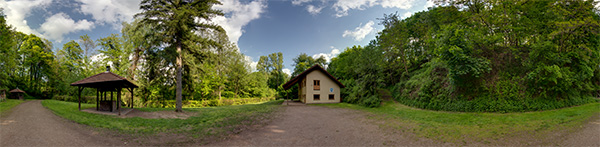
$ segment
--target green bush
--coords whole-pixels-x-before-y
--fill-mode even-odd
[[[239,105],[255,103],[258,103],[262,102],[275,100],[274,96],[269,98],[224,98],[220,100],[219,99],[205,100],[186,100],[182,101],[183,108],[192,108],[209,107],[218,106]],[[155,101],[153,100],[149,100],[151,101],[147,101],[144,105],[145,107],[156,108],[175,108],[176,104],[176,100],[159,100]]]
[[[594,98],[589,96],[573,96],[565,98],[556,98],[540,97],[535,94],[528,92],[526,82],[529,80],[524,77],[512,76],[509,74],[501,74],[501,78],[497,80],[494,85],[488,85],[481,88],[480,93],[474,94],[462,94],[457,92],[452,86],[451,79],[444,63],[435,61],[424,64],[423,68],[416,70],[409,80],[400,82],[392,90],[397,101],[406,105],[426,109],[445,111],[474,112],[518,112],[548,110],[574,106],[594,102]]]
[[[51,98],[55,100],[56,100],[72,102],[79,102],[78,97],[74,96],[66,95],[55,95]],[[82,96],[81,98],[81,102],[83,103],[96,104],[96,97],[94,96]],[[116,102],[116,97],[115,100]]]

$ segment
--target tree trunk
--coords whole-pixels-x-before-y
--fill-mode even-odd
[[[177,71],[176,80],[177,78],[176,85],[176,112],[182,112],[182,65],[183,67],[182,59],[182,55],[183,57],[181,46],[182,48],[182,44],[180,40],[178,40],[177,43],[177,50],[176,50],[178,55],[176,61]]]
[[[134,52],[133,61],[133,63],[130,68],[131,73],[130,74],[130,79],[133,80],[134,80],[135,70],[136,72],[138,61],[139,63],[139,54],[141,51],[141,49],[140,48],[136,48]]]

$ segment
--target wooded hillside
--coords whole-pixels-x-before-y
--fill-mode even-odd
[[[592,98],[599,95],[600,87],[600,12],[593,1],[511,1],[497,0],[485,1],[457,0],[455,1],[436,1],[437,6],[426,11],[416,13],[410,17],[403,19],[397,14],[384,15],[380,23],[385,27],[371,43],[363,47],[359,46],[350,47],[330,62],[328,71],[348,87],[342,91],[345,101],[374,107],[379,105],[377,88],[389,88],[397,101],[415,107],[437,110],[454,111],[507,112],[545,110],[567,107],[597,101]]]

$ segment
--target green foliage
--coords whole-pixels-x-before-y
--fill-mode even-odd
[[[268,82],[269,88],[274,89],[276,89],[281,85],[288,79],[287,74],[283,73],[283,55],[280,51],[276,53],[272,53],[267,56],[261,56],[258,63],[257,63],[256,67],[258,71],[264,73],[269,74]]]
[[[514,112],[547,110],[585,104],[596,101],[592,98],[600,94],[600,37],[600,16],[594,2],[581,0],[571,1],[490,1],[450,0],[443,6],[437,6],[403,19],[397,14],[384,15],[380,20],[384,28],[372,42],[364,49],[348,49],[331,61],[328,71],[340,79],[348,87],[341,92],[346,102],[362,104],[361,100],[370,99],[376,88],[391,88],[397,100],[407,105],[426,109],[452,111],[485,112]],[[375,53],[364,52],[368,48]],[[380,61],[365,59],[382,59]]]
[[[382,70],[382,54],[380,49],[372,45],[370,45],[364,48],[359,46],[355,46],[351,48],[348,48],[337,57],[333,58],[327,69],[333,76],[338,78],[346,87],[345,89],[341,90],[341,96],[344,102],[359,104],[368,107],[378,107],[382,99],[378,96],[377,89],[383,87]]]
[[[224,14],[219,10],[213,9],[211,6],[221,4],[218,0],[206,0],[202,1],[198,0],[190,1],[177,1],[145,0],[140,3],[141,13],[137,13],[135,17],[142,18],[140,24],[151,26],[155,36],[161,36],[151,38],[157,44],[163,45],[164,44],[168,45],[161,51],[171,55],[175,60],[164,60],[175,64],[176,82],[176,94],[177,106],[176,111],[182,111],[181,106],[183,85],[182,76],[183,72],[189,73],[191,69],[186,70],[182,69],[184,62],[185,54],[200,54],[199,50],[195,46],[202,48],[213,47],[220,48],[224,44],[204,35],[199,35],[208,32],[218,35],[224,32],[223,28],[213,23],[209,23],[210,19],[216,16],[223,16]],[[191,83],[189,80],[192,76],[186,75],[186,83]],[[189,85],[185,87],[188,91],[194,87]],[[200,56],[192,56],[199,60]]]
[[[193,108],[210,107],[219,106],[240,105],[249,104],[260,103],[275,100],[274,96],[269,98],[225,98],[221,99],[203,100],[187,100],[183,101],[183,107],[186,108]],[[149,100],[151,101],[147,101],[143,104],[142,105],[148,108],[175,108],[175,100],[171,100],[155,101]]]

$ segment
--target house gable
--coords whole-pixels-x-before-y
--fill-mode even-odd
[[[285,90],[287,90],[293,86],[295,84],[302,81],[302,79],[306,78],[307,75],[312,72],[317,70],[320,71],[326,75],[324,76],[326,76],[334,82],[341,88],[345,88],[345,86],[334,77],[330,74],[327,71],[317,64],[306,70],[283,85],[282,85]],[[306,83],[309,84],[311,83]]]

